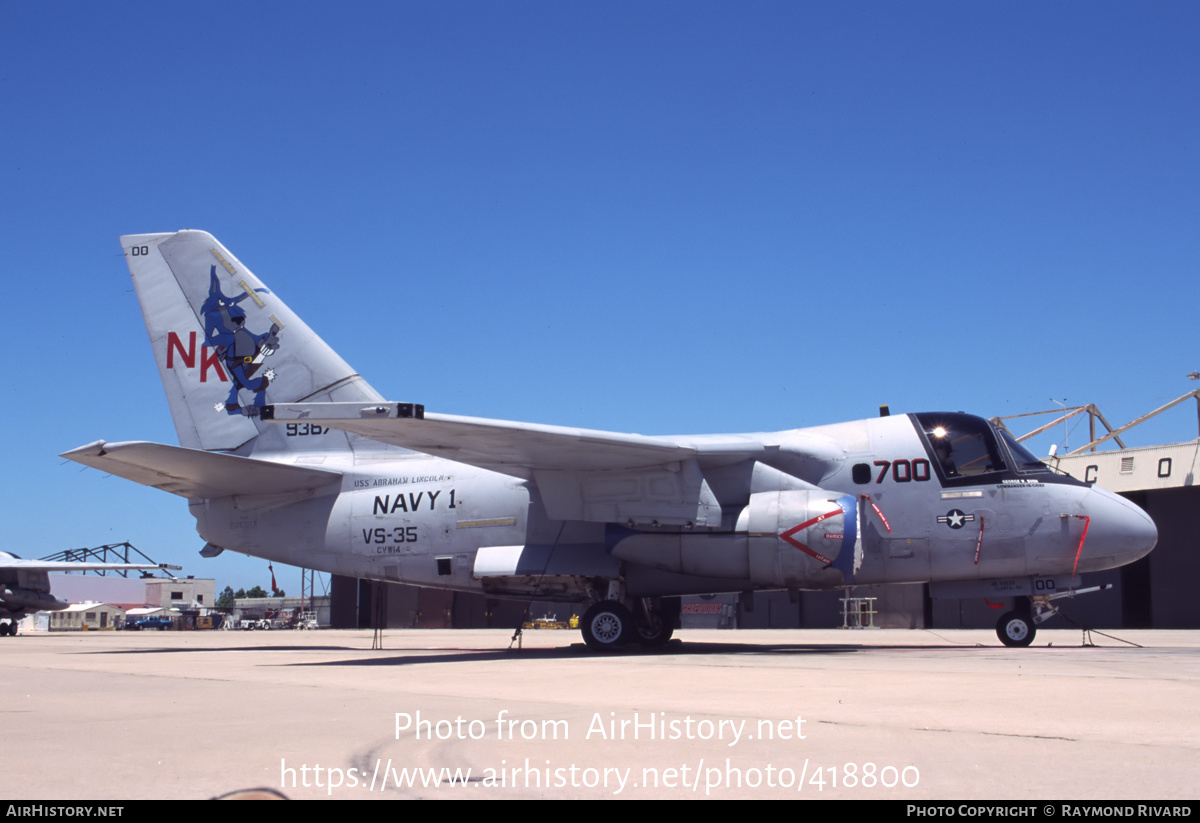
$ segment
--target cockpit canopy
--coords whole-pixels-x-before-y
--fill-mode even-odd
[[[921,433],[931,460],[945,485],[966,485],[978,483],[994,483],[1006,479],[1035,479],[1039,482],[1060,482],[1067,479],[1055,474],[1006,430],[998,429],[982,418],[959,412],[926,412],[910,415]]]

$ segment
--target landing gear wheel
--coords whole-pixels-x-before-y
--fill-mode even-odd
[[[588,646],[597,649],[612,649],[627,645],[634,636],[634,619],[629,609],[614,601],[602,601],[592,606],[585,614],[581,624],[583,638]]]
[[[999,638],[1004,645],[1011,647],[1028,647],[1034,639],[1036,630],[1033,620],[1028,613],[1020,611],[1010,611],[1003,615],[998,622],[996,630]]]
[[[636,627],[636,639],[639,644],[648,648],[658,648],[667,644],[672,637],[674,628],[666,617],[660,613],[651,612],[648,620],[638,620]]]

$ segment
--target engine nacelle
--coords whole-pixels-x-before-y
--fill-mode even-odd
[[[57,599],[47,591],[40,591],[33,589],[0,585],[0,598],[8,610],[14,613],[26,613],[38,611],[54,611],[66,609],[70,604],[65,601]]]
[[[611,552],[617,558],[664,571],[701,577],[743,580],[751,587],[823,589],[851,585],[862,556],[857,502],[853,496],[816,488],[801,490],[778,490],[751,494],[749,504],[738,512],[733,532],[707,533],[632,534],[616,543]]]

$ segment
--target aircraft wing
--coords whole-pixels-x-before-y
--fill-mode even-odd
[[[761,441],[739,436],[697,436],[693,438],[658,437],[442,414],[426,414],[414,404],[341,403],[275,404],[264,417],[280,423],[300,420],[365,436],[375,440],[499,472],[525,477],[538,470],[607,471],[655,467],[690,459],[704,458],[706,462],[734,462],[761,454],[765,448]]]
[[[276,495],[311,491],[341,481],[340,473],[307,466],[298,466],[148,442],[107,443],[99,441],[64,453],[60,456],[90,467],[190,499],[215,498],[236,495]]]
[[[411,404],[282,403],[264,408],[263,419],[278,422],[301,421],[354,433],[379,441],[535,482],[551,518],[605,522],[720,526],[722,508],[705,480],[701,466],[727,465],[763,455],[767,448],[760,440],[743,436],[658,437],[439,414],[425,414],[422,407]]]
[[[111,571],[130,570],[151,570],[180,571],[182,566],[161,563],[157,564],[147,563],[112,563],[81,561],[48,561],[8,557],[6,553],[0,553],[0,569],[14,569],[19,571],[42,572]]]
[[[147,570],[163,570],[174,580],[172,572],[181,570],[180,566],[167,564],[141,563],[110,563],[95,561],[52,561],[20,558],[8,552],[0,551],[0,616],[15,621],[5,626],[0,623],[0,635],[17,632],[15,622],[25,614],[35,611],[55,611],[67,608],[69,603],[51,595],[48,573],[60,572]]]

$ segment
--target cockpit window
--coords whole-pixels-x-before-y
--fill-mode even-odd
[[[907,415],[919,431],[930,459],[936,466],[943,485],[948,487],[999,484],[1015,482],[1050,483],[1085,485],[1064,473],[1058,473],[1041,461],[1004,429],[993,425],[983,418],[959,412],[928,412]]]
[[[999,429],[1000,434],[1008,448],[1016,464],[1016,469],[1021,472],[1049,472],[1050,468],[1014,438],[1011,433],[1003,429]]]
[[[949,479],[971,477],[1002,471],[1006,468],[991,427],[982,418],[960,413],[924,413],[915,415],[918,421],[943,476]]]

